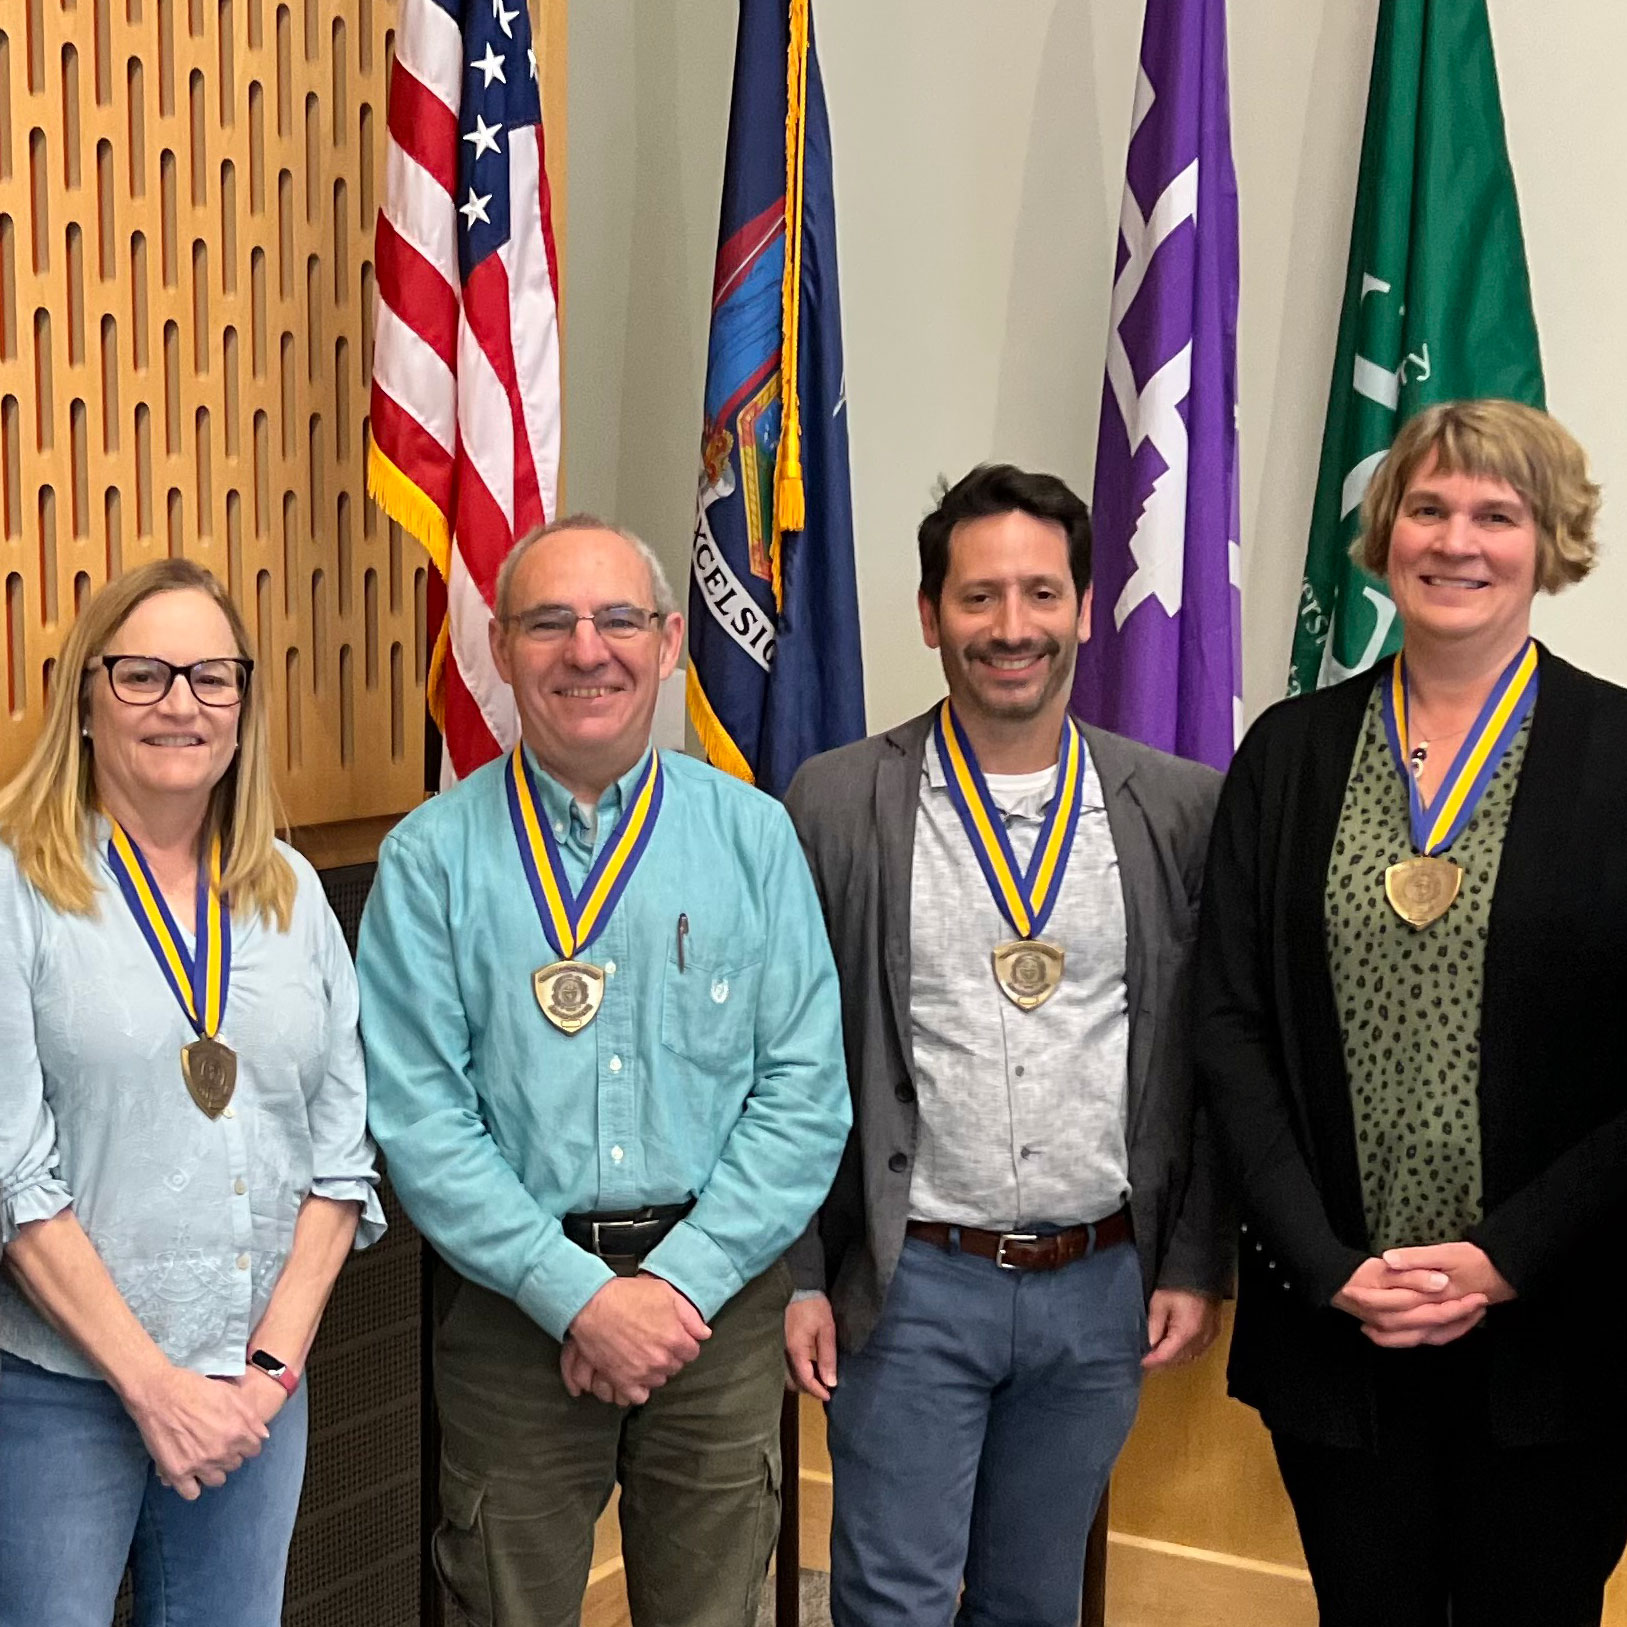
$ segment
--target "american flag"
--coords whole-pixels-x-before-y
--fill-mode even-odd
[[[554,516],[561,411],[555,256],[536,61],[526,0],[402,0],[390,88],[385,195],[376,230],[377,311],[370,416],[369,489],[382,507],[429,550],[445,585],[446,619],[430,674],[430,706],[444,734],[443,779],[463,776],[513,746],[518,734],[514,702],[491,662],[486,636],[499,566],[517,536]]]

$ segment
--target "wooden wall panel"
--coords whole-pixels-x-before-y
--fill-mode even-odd
[[[1266,1430],[1255,1413],[1225,1394],[1225,1363],[1230,1341],[1232,1306],[1226,1305],[1221,1336],[1200,1362],[1147,1377],[1136,1424],[1114,1474],[1109,1517],[1113,1532],[1144,1539],[1160,1540],[1252,1561],[1303,1570],[1303,1553]]]
[[[77,605],[113,573],[166,553],[196,557],[227,583],[254,633],[259,672],[269,687],[279,782],[291,822],[300,826],[398,813],[418,800],[422,775],[425,556],[364,498],[364,461],[373,315],[371,236],[384,171],[385,99],[397,0],[8,0],[0,15],[0,617],[0,781],[17,769],[41,717],[53,660]],[[555,126],[550,168],[562,182],[565,0],[548,0],[537,39]]]

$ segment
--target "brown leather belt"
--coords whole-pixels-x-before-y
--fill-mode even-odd
[[[1054,1233],[998,1232],[938,1222],[907,1221],[906,1234],[949,1252],[955,1249],[991,1260],[1000,1268],[1029,1271],[1052,1271],[1091,1254],[1131,1240],[1133,1233],[1129,1209],[1124,1207],[1094,1223],[1073,1226]]]

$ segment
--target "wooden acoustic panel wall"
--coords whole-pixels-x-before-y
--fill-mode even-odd
[[[373,304],[371,234],[379,187],[394,0],[8,0],[0,36],[0,571],[4,576],[6,717],[0,775],[16,768],[40,715],[55,653],[78,603],[112,573],[165,553],[193,556],[224,580],[246,616],[270,693],[279,781],[294,823],[385,813],[412,805],[421,782],[424,558],[365,501],[363,475]]]
[[[165,553],[197,558],[226,582],[246,617],[269,693],[279,782],[291,823],[302,826],[398,813],[418,801],[422,776],[426,556],[364,497],[364,465],[373,317],[372,232],[384,175],[385,105],[397,0],[4,0],[0,23],[0,781],[18,768],[40,722],[55,655],[78,605],[110,575]],[[546,0],[536,35],[550,122],[550,173],[562,183],[565,0]]]

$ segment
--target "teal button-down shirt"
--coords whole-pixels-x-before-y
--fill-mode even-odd
[[[836,975],[814,888],[788,816],[773,799],[692,759],[667,752],[663,807],[643,858],[608,923],[581,954],[607,974],[598,1017],[573,1036],[557,1031],[537,1006],[531,974],[557,958],[541,926],[512,831],[500,759],[406,817],[383,843],[358,953],[371,1125],[406,1211],[437,1250],[465,1277],[512,1299],[556,1339],[612,1272],[564,1236],[560,1216],[696,1200],[694,1208],[645,1260],[709,1318],[796,1239],[830,1187],[850,1124]],[[643,761],[585,812],[532,758],[533,779],[574,890],[613,833]],[[680,968],[677,924],[688,921]]]

